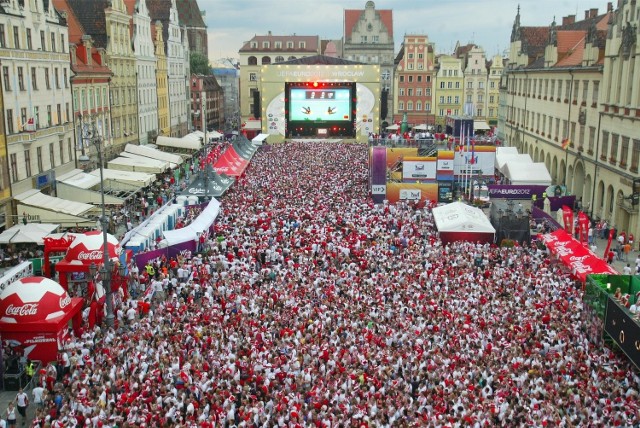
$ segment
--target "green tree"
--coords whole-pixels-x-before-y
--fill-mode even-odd
[[[191,52],[190,57],[190,70],[192,74],[207,75],[212,75],[210,63],[207,57],[197,52]]]

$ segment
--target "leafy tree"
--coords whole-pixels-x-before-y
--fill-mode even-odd
[[[191,52],[190,57],[190,69],[192,74],[207,75],[212,75],[211,68],[208,58],[200,53],[196,52]]]

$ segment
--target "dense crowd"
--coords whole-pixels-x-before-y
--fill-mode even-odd
[[[437,238],[430,208],[406,204],[373,206],[368,195],[367,148],[359,144],[291,143],[256,154],[248,171],[222,200],[222,210],[205,252],[154,268],[149,287],[158,291],[149,303],[130,300],[124,309],[118,331],[94,329],[73,340],[62,354],[59,371],[52,363],[39,380],[46,389],[34,426],[318,427],[431,426],[631,426],[640,420],[639,379],[628,363],[606,348],[594,346],[588,339],[582,315],[581,291],[566,272],[535,245],[507,248],[460,242],[444,247]]]

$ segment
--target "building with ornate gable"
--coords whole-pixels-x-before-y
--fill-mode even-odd
[[[180,25],[185,26],[188,44],[188,48],[190,52],[196,52],[208,58],[208,44],[207,27],[204,21],[204,16],[205,12],[200,10],[197,0],[176,0],[176,4]]]

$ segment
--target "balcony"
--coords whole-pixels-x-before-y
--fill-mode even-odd
[[[631,199],[620,198],[622,199],[618,199],[617,204],[616,204],[618,208],[625,210],[626,212],[630,214],[634,214],[639,213],[639,209],[640,205],[636,205],[634,206]]]

